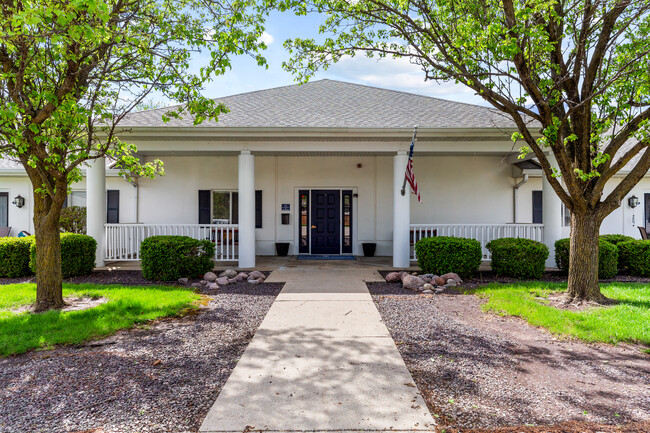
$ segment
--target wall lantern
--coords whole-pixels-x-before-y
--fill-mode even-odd
[[[25,198],[24,198],[20,195],[19,195],[15,197],[13,202],[11,202],[19,208],[22,208],[25,204]]]
[[[632,208],[636,208],[640,203],[639,199],[635,196],[633,194],[628,200],[628,205]]]

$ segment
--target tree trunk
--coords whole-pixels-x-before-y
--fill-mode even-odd
[[[603,302],[606,298],[601,294],[598,282],[599,247],[598,243],[600,222],[595,212],[587,211],[583,213],[571,213],[571,226],[570,249],[567,297],[572,300]]]
[[[36,270],[37,292],[35,311],[40,312],[52,309],[59,309],[65,306],[62,295],[62,281],[60,235],[59,230],[59,219],[61,211],[60,207],[55,204],[49,196],[34,192],[34,219],[36,246]]]

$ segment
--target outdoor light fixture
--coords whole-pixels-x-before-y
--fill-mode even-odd
[[[20,195],[19,195],[15,197],[13,202],[11,202],[19,208],[22,208],[25,204],[25,198],[24,198]]]
[[[635,196],[633,194],[628,200],[628,205],[633,209],[637,207],[640,203],[639,199]]]

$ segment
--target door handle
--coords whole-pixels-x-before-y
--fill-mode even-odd
[[[311,227],[312,229],[316,229],[318,227],[316,225],[312,225]]]

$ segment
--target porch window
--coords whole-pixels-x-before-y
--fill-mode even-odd
[[[567,206],[563,203],[562,202],[561,209],[562,227],[570,227],[571,223],[571,213]]]
[[[212,224],[238,224],[238,191],[212,191]],[[255,190],[255,228],[262,228],[262,190]]]
[[[0,227],[8,227],[8,215],[9,201],[8,192],[2,192],[0,195]]]
[[[70,207],[74,206],[81,207],[87,207],[86,200],[86,191],[82,190],[73,190],[68,194],[64,203],[64,207]]]
[[[212,196],[212,224],[237,224],[238,216],[238,212],[235,212],[234,222],[232,209],[233,210],[231,205],[233,192],[229,191],[213,191]]]

